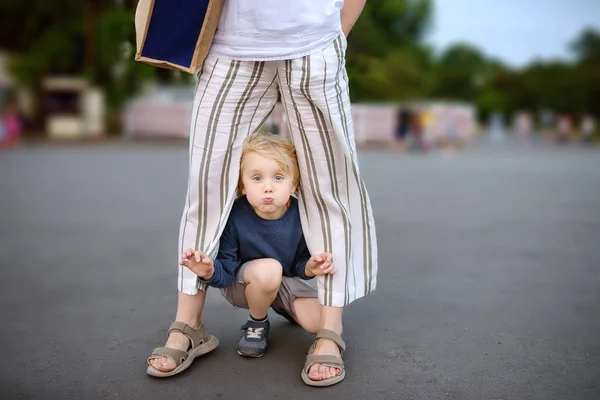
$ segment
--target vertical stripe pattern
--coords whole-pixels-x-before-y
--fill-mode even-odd
[[[332,252],[337,274],[318,278],[319,302],[325,306],[342,307],[374,290],[376,286],[377,264],[377,248],[374,222],[369,197],[359,171],[353,128],[347,76],[345,68],[345,39],[341,36],[328,46],[305,57],[284,61],[258,62],[221,60],[209,55],[203,65],[195,91],[190,127],[189,178],[186,199],[180,227],[179,254],[188,247],[205,251],[213,258],[218,251],[218,242],[235,198],[242,142],[249,133],[258,129],[265,121],[276,103],[278,85],[287,117],[288,127],[296,147],[301,175],[301,186],[299,192],[301,218],[307,244],[312,253]],[[178,285],[180,291],[192,295],[204,288],[192,272],[180,266]]]
[[[377,262],[377,250],[375,228],[370,202],[365,185],[360,175],[357,158],[344,57],[346,43],[345,38],[341,37],[325,48],[305,57],[283,62],[279,68],[279,77],[283,104],[288,117],[288,126],[296,146],[301,173],[301,217],[308,247],[312,253],[327,251],[332,253],[337,272],[334,276],[318,277],[319,302],[327,306],[342,307],[374,290],[376,286]]]
[[[217,254],[219,239],[234,201],[239,173],[239,166],[242,143],[248,133],[258,129],[273,108],[277,100],[277,88],[273,83],[277,73],[276,65],[259,62],[246,62],[218,59],[210,54],[206,59],[199,75],[194,98],[190,129],[189,173],[187,195],[180,226],[178,262],[184,249],[191,248],[204,251],[214,258]],[[189,269],[179,266],[178,289],[184,293],[194,295],[200,289],[206,289]]]

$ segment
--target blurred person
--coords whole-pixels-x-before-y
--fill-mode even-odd
[[[421,125],[423,130],[422,139],[424,148],[428,151],[432,149],[434,142],[434,134],[433,129],[436,119],[434,114],[430,108],[424,108],[421,112]]]
[[[556,139],[557,143],[562,145],[566,144],[570,141],[572,133],[572,123],[571,118],[567,115],[562,115],[557,119]]]
[[[596,122],[593,116],[589,115],[585,115],[582,120],[580,125],[581,141],[587,144],[592,142],[596,131]]]
[[[23,128],[17,103],[13,101],[8,101],[1,113],[0,120],[1,129],[0,138],[0,147],[12,147],[17,145],[20,141]]]
[[[185,250],[180,264],[190,269],[207,285],[221,289],[221,293],[233,306],[249,309],[248,321],[242,326],[242,335],[238,344],[238,354],[249,357],[260,357],[266,352],[270,327],[268,312],[269,306],[290,321],[297,323],[309,333],[333,337],[337,334],[325,330],[319,331],[321,310],[316,289],[300,280],[335,273],[335,268],[331,261],[331,254],[324,253],[311,256],[306,245],[301,225],[298,201],[293,195],[300,187],[300,174],[294,146],[292,141],[268,134],[254,133],[243,143],[238,191],[239,196],[235,201],[220,241],[219,253],[214,260],[204,252],[189,248]],[[171,376],[186,369],[196,356],[203,355],[217,347],[219,341],[213,336],[208,335],[203,327],[195,329],[176,321],[170,330],[188,333],[193,344],[188,351],[157,347],[149,359],[148,374],[159,377]],[[165,356],[170,358],[178,365],[173,371],[162,372],[153,366],[161,367],[156,359]],[[343,379],[343,370],[338,379]]]
[[[503,118],[501,114],[496,112],[491,117],[489,125],[490,135],[490,139],[492,143],[497,144],[501,144],[505,142],[506,136]]]
[[[7,137],[5,129],[4,123],[1,118],[0,121],[0,148],[3,147],[4,147],[4,143],[7,141]]]
[[[425,152],[428,150],[426,142],[424,136],[424,119],[423,112],[419,110],[415,110],[411,119],[411,128],[410,130],[413,143],[411,147],[415,150]]]
[[[410,109],[402,107],[398,109],[396,116],[395,138],[394,143],[393,149],[398,152],[405,152],[407,149],[407,143],[408,139],[411,135],[411,128],[413,121],[413,114]]]
[[[555,116],[553,111],[549,110],[543,110],[540,115],[540,121],[542,137],[545,139],[551,138],[554,134]]]
[[[270,133],[274,135],[279,135],[279,125],[273,120],[273,116],[271,115],[270,115],[265,122],[263,126],[263,130],[264,128],[267,133]]]
[[[305,383],[314,386],[327,386],[339,382],[343,369],[341,341],[343,308],[376,288],[377,264],[376,234],[370,200],[359,170],[353,127],[347,75],[345,65],[346,38],[362,11],[366,0],[312,0],[301,2],[284,2],[277,0],[249,0],[244,2],[226,1],[211,48],[198,75],[190,127],[189,177],[187,194],[180,227],[179,255],[186,249],[200,250],[212,259],[217,255],[220,237],[235,200],[242,141],[249,133],[257,131],[272,111],[280,93],[290,133],[298,154],[302,190],[299,196],[300,216],[308,247],[312,254],[331,253],[336,265],[336,274],[317,277],[318,298],[321,308],[319,328],[334,332],[337,336],[317,337],[306,359],[312,364],[302,370]],[[202,326],[201,314],[205,300],[207,285],[190,269],[180,266],[178,281],[179,290],[176,320],[196,330]],[[170,331],[165,347],[185,351],[190,347],[190,339],[180,332]],[[167,357],[159,357],[152,363],[157,370],[168,372],[176,369],[175,363]]]
[[[529,113],[525,112],[521,112],[516,115],[515,120],[515,128],[518,140],[521,142],[525,143],[529,141],[531,134],[533,130],[533,124],[532,119]]]

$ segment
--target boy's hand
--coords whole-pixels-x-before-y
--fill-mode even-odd
[[[192,249],[188,249],[184,251],[182,260],[180,261],[180,265],[185,266],[201,278],[205,280],[209,280],[213,277],[214,273],[214,265],[213,260],[209,257],[203,252],[199,251],[195,251]]]
[[[336,272],[334,265],[332,263],[332,253],[321,253],[312,256],[307,263],[305,269],[305,275],[308,277],[318,276],[322,275],[333,274]]]

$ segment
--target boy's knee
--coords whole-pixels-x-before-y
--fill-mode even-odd
[[[262,259],[253,261],[252,263],[248,265],[245,276],[247,283],[261,287],[265,291],[270,292],[278,290],[282,280],[283,269],[280,263],[274,259]]]

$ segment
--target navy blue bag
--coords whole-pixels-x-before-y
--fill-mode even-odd
[[[210,48],[223,6],[224,0],[139,0],[135,15],[136,41],[136,51],[135,60],[163,68],[179,70],[192,74],[201,66]]]

